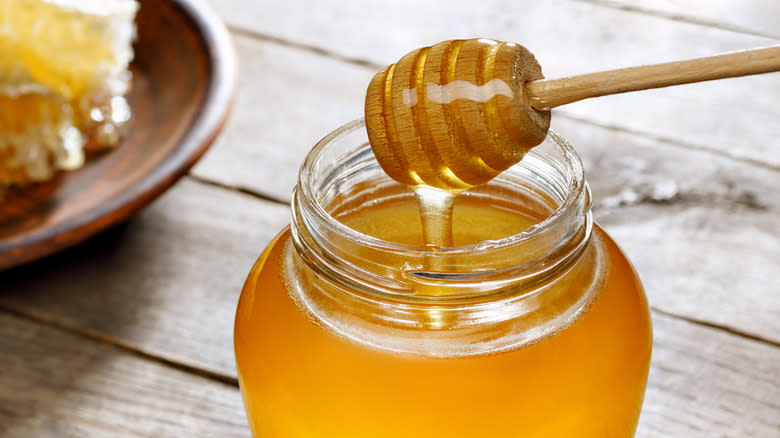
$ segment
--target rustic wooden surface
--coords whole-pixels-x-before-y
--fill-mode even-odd
[[[232,318],[240,286],[261,249],[288,220],[287,206],[297,167],[312,144],[330,130],[361,115],[364,89],[375,69],[413,48],[453,37],[481,36],[520,41],[536,53],[548,78],[778,43],[780,4],[773,1],[554,0],[549,2],[458,1],[382,2],[288,0],[285,4],[227,0],[211,3],[232,29],[241,67],[239,93],[231,119],[214,147],[184,180],[132,220],[60,255],[0,274],[0,437],[108,437],[249,436],[237,387],[232,348]],[[780,75],[773,74],[582,101],[553,112],[553,128],[569,139],[583,156],[594,197],[594,215],[635,261],[654,312],[655,344],[649,384],[638,437],[776,437],[780,431],[780,295],[774,278],[780,273]]]

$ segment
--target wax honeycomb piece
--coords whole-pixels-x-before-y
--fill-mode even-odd
[[[129,108],[123,97],[129,86],[130,75],[128,65],[133,55],[131,43],[135,35],[134,17],[138,7],[136,0],[0,0],[0,186],[47,180],[58,171],[80,167],[83,163],[85,142],[102,147],[116,145],[122,128],[129,118]]]

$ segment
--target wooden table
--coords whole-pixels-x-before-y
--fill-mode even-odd
[[[211,0],[232,31],[241,64],[240,87],[231,120],[212,150],[182,181],[134,219],[74,249],[0,275],[0,437],[249,437],[234,367],[232,333],[234,309],[245,275],[270,238],[289,221],[287,204],[299,164],[310,147],[327,132],[362,114],[364,88],[376,69],[416,47],[455,37],[488,37],[522,42],[536,54],[548,77],[678,59],[779,43],[780,4],[776,0],[668,1],[658,0],[442,1],[288,1]],[[594,216],[626,250],[644,281],[653,311],[655,342],[651,372],[638,437],[780,437],[780,145],[780,75],[772,74],[596,99],[566,106],[553,114],[553,128],[572,141],[584,159],[594,197]]]

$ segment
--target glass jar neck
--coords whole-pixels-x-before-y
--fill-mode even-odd
[[[288,276],[296,302],[312,317],[353,340],[400,352],[438,356],[451,354],[454,344],[464,346],[463,336],[479,338],[463,354],[483,353],[535,341],[571,323],[593,300],[601,278],[600,253],[590,244],[592,227],[589,192],[580,160],[571,148],[555,133],[517,164],[486,185],[473,190],[469,196],[507,199],[550,211],[547,217],[519,234],[462,247],[433,249],[383,241],[347,227],[335,217],[346,207],[409,194],[409,190],[389,179],[378,165],[367,142],[363,121],[357,120],[331,133],[314,147],[302,166],[292,204],[293,218],[291,228],[293,247],[288,252]],[[413,331],[422,329],[430,332],[421,340]],[[502,335],[511,326],[512,340]],[[372,338],[381,334],[382,342]]]

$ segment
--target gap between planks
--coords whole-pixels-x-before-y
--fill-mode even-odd
[[[69,334],[88,340],[95,343],[107,346],[141,359],[147,360],[166,367],[180,371],[234,388],[239,389],[237,377],[208,370],[154,354],[130,344],[98,332],[74,324],[70,324],[45,315],[23,310],[6,304],[0,304],[0,312],[7,314],[27,322],[50,328],[57,329]]]
[[[559,110],[554,115],[554,117],[559,117],[615,132],[627,134],[648,139],[683,149],[708,153],[737,162],[757,167],[771,171],[780,172],[780,165],[774,165],[755,159],[708,147],[704,145],[666,136],[643,131],[624,126],[594,121],[584,117],[578,116]]]
[[[638,5],[631,5],[618,2],[611,0],[570,0],[602,7],[656,17],[679,22],[718,29],[747,35],[772,39],[780,39],[780,34],[775,34],[761,31],[757,31],[742,27],[698,17],[649,8]]]
[[[709,322],[685,316],[681,316],[665,310],[650,306],[652,313],[656,313],[670,318],[686,322],[691,324],[709,328],[730,334],[734,336],[753,341],[780,349],[780,342],[768,339],[724,325]]]
[[[346,56],[326,48],[309,44],[297,42],[251,30],[238,26],[230,24],[225,24],[231,33],[259,41],[271,43],[312,53],[325,57],[352,64],[369,68],[373,70],[378,70],[382,68],[382,65],[366,59]]]
[[[197,183],[198,183],[243,194],[256,199],[282,205],[289,206],[290,202],[289,200],[279,199],[245,187],[231,185],[223,183],[219,181],[196,175],[189,171],[187,177]]]

